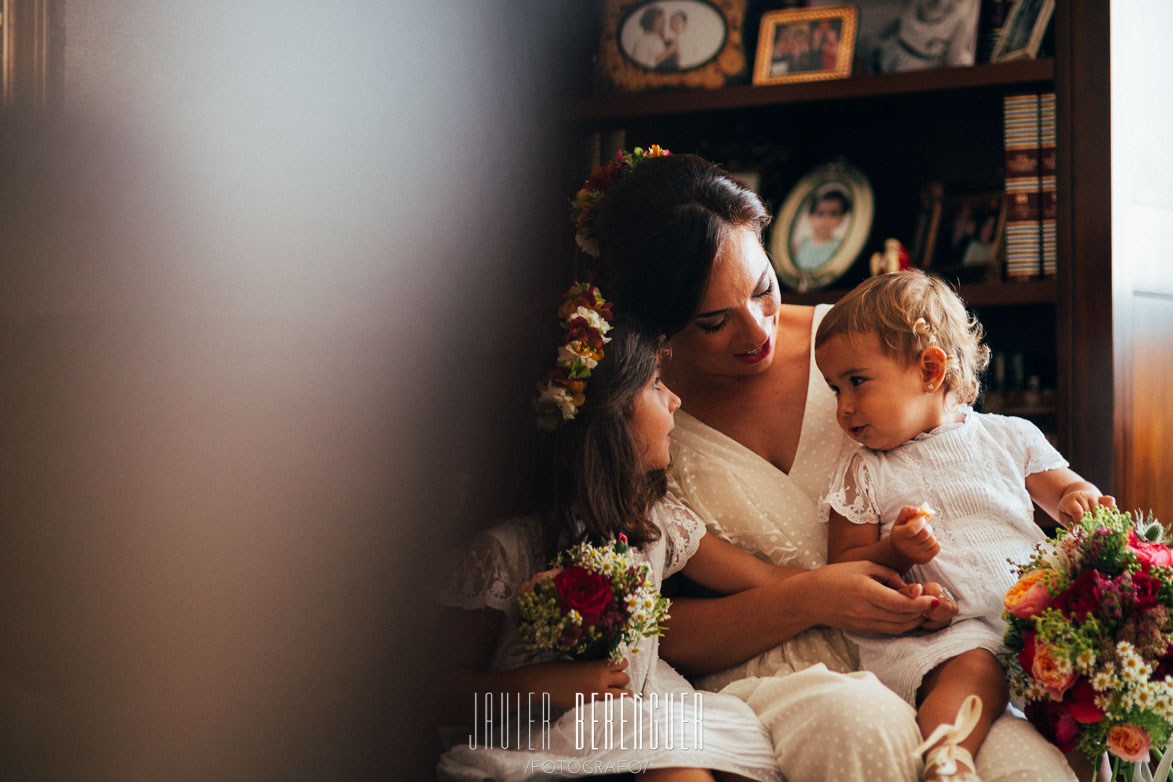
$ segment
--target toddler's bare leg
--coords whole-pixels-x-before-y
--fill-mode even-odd
[[[917,719],[923,735],[927,736],[939,725],[953,723],[964,700],[970,694],[976,695],[982,702],[981,714],[974,731],[957,744],[975,755],[985,738],[993,721],[1005,711],[1008,698],[1008,688],[1003,667],[989,651],[975,648],[941,664],[926,676],[918,693],[919,705]]]

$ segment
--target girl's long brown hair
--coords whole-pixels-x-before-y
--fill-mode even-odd
[[[666,494],[666,470],[643,471],[630,431],[633,399],[658,370],[664,339],[645,330],[629,318],[617,314],[604,355],[586,383],[585,401],[574,418],[546,437],[541,462],[539,509],[543,533],[542,545],[548,557],[553,558],[561,548],[580,537],[607,538],[622,533],[637,547],[660,538],[660,532],[648,519],[650,508]]]

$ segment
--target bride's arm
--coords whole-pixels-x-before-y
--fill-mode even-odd
[[[661,656],[685,674],[701,674],[717,671],[753,657],[814,626],[825,625],[859,632],[904,633],[919,626],[924,612],[931,606],[932,597],[907,598],[894,591],[904,584],[895,572],[874,563],[861,561],[829,565],[810,571],[786,567],[782,577],[769,583],[716,599],[680,598],[672,602],[667,631],[660,645]]]

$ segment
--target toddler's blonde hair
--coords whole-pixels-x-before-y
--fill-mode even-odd
[[[937,346],[948,356],[944,386],[961,404],[973,404],[979,395],[981,374],[989,363],[989,349],[981,343],[985,332],[976,317],[970,315],[956,292],[943,280],[919,270],[907,270],[870,278],[859,285],[836,303],[823,319],[816,334],[815,347],[819,347],[833,336],[852,337],[875,334],[885,355],[910,365],[915,364],[926,347]]]

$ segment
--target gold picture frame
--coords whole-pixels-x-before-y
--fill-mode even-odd
[[[633,92],[669,88],[693,88],[716,89],[746,74],[746,57],[742,32],[747,0],[605,0],[599,61],[600,92]]]
[[[858,9],[854,6],[843,5],[818,8],[771,11],[762,15],[753,75],[754,85],[765,85],[847,78],[851,74],[858,23]]]

